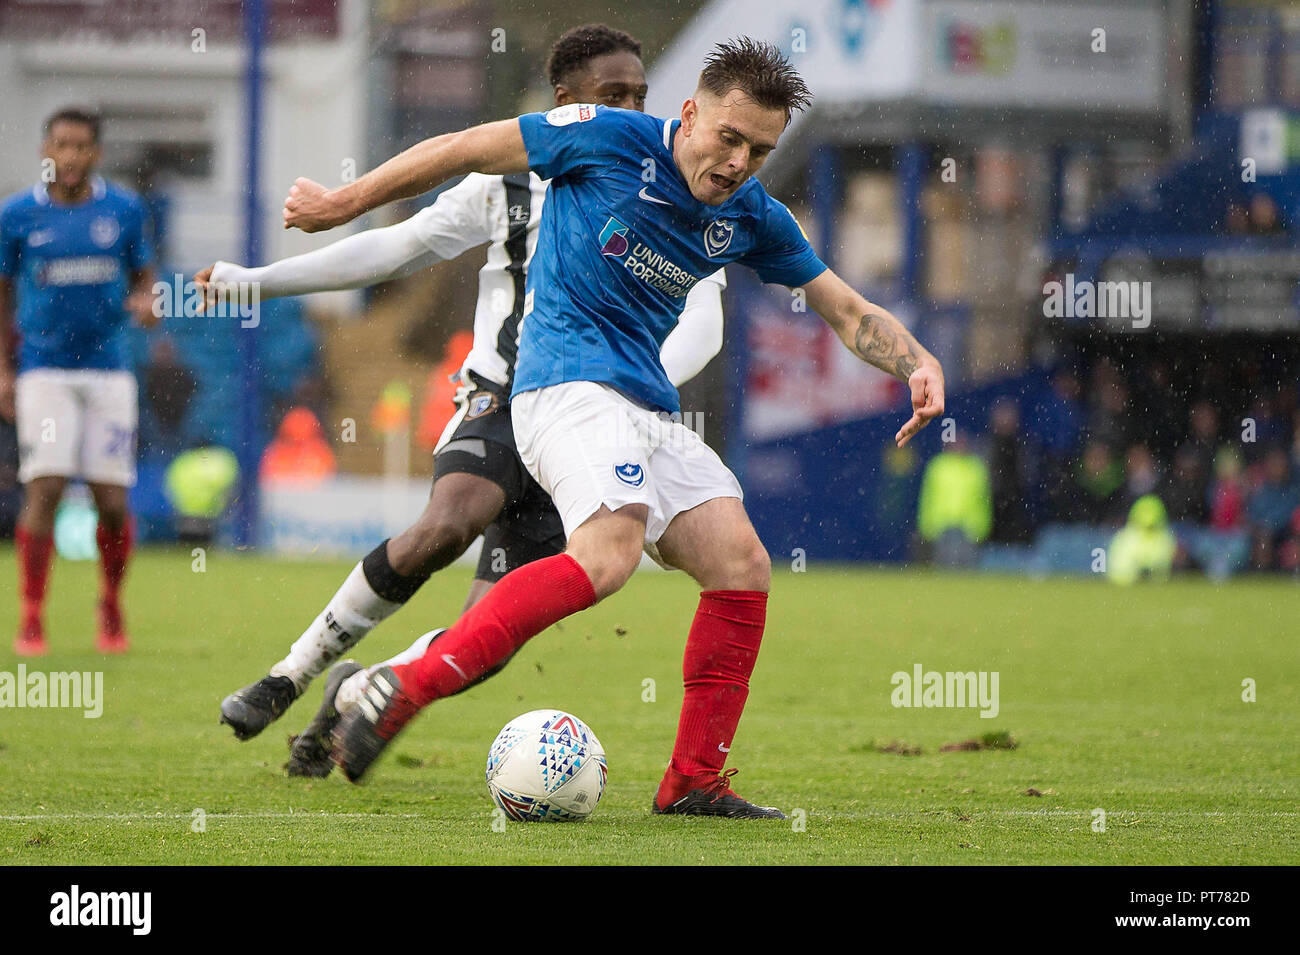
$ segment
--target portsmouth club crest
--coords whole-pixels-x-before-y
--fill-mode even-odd
[[[90,225],[91,238],[98,247],[106,249],[111,247],[116,241],[120,233],[120,228],[116,220],[110,217],[101,216],[95,218]]]
[[[706,252],[710,258],[715,257],[725,252],[731,243],[734,232],[734,226],[727,220],[715,220],[706,227],[704,236]]]

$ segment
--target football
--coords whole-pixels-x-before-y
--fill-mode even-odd
[[[490,748],[487,760],[486,779],[493,800],[508,818],[518,821],[580,821],[593,811],[605,788],[607,773],[606,755],[594,733],[579,719],[563,711],[544,709],[526,713],[510,721],[497,736]]]

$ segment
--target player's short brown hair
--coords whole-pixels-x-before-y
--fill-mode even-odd
[[[639,58],[642,54],[642,44],[629,34],[602,23],[593,23],[573,28],[563,34],[552,47],[547,61],[547,74],[550,84],[554,87],[566,82],[576,72],[586,67],[593,58],[607,54],[622,51],[630,52]]]
[[[738,89],[764,108],[783,108],[788,122],[793,110],[803,110],[812,104],[812,94],[798,73],[775,45],[745,37],[719,44],[706,58],[697,88],[721,96]]]
[[[50,135],[55,124],[59,122],[72,122],[87,126],[91,131],[94,143],[98,144],[100,140],[101,121],[99,116],[90,110],[77,107],[65,107],[58,110],[47,118],[44,124],[44,133],[46,137]]]

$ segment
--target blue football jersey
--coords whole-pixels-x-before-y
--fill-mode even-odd
[[[727,202],[713,207],[695,199],[672,158],[672,140],[681,122],[603,106],[572,104],[518,118],[531,169],[551,182],[541,221],[535,254],[527,274],[525,306],[514,388],[514,394],[577,379],[608,384],[653,409],[678,412],[678,395],[660,364],[660,346],[679,318],[686,295],[698,280],[733,262],[752,267],[763,281],[801,287],[826,270],[787,208],[769,196],[755,179],[748,180]]]
[[[132,271],[152,265],[153,253],[148,236],[146,207],[134,193],[92,178],[90,198],[71,206],[52,202],[43,183],[8,198],[0,209],[0,274],[14,281],[16,295],[15,320],[21,339],[17,362],[20,371],[43,367],[117,370],[127,367],[125,300]]]

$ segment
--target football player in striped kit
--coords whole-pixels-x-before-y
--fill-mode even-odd
[[[195,275],[196,283],[217,287],[257,281],[261,298],[361,287],[404,276],[488,242],[487,263],[480,272],[473,347],[460,372],[459,410],[436,445],[433,492],[423,514],[407,531],[380,544],[357,565],[330,602],[268,675],[223,700],[220,716],[240,740],[252,738],[283,713],[315,677],[407,601],[432,574],[458,558],[481,533],[485,542],[465,607],[471,606],[511,569],[564,550],[564,529],[549,497],[525,469],[515,447],[509,405],[521,317],[525,308],[525,273],[535,247],[547,182],[531,172],[506,176],[472,174],[408,220],[393,226],[359,233],[316,251],[255,269],[219,262]],[[638,40],[600,23],[571,29],[553,45],[547,67],[556,105],[589,102],[642,111],[647,87]],[[675,385],[695,376],[722,345],[721,290],[726,281],[721,269],[691,290],[678,325],[662,346],[661,359]],[[293,746],[288,770],[295,775],[327,775],[329,734],[337,717],[333,699],[342,681],[361,667],[346,660],[329,675],[322,709]],[[424,634],[390,665],[419,657],[442,630]]]
[[[41,617],[52,559],[54,517],[68,480],[79,478],[87,482],[99,516],[96,537],[102,572],[96,648],[105,653],[123,653],[129,646],[119,597],[134,539],[126,497],[136,478],[137,384],[129,365],[125,333],[128,315],[145,328],[157,323],[153,308],[154,269],[147,210],[138,196],[93,174],[101,158],[99,117],[89,112],[68,107],[53,114],[45,123],[42,182],[6,200],[0,210],[0,416],[17,423],[23,502],[16,535],[22,615],[14,650],[21,656],[43,655],[49,649]],[[15,376],[8,351],[12,321],[20,339]]]

